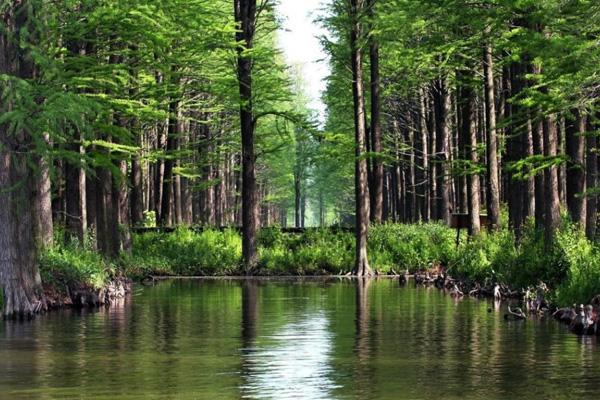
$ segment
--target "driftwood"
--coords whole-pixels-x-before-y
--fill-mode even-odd
[[[509,304],[508,309],[508,313],[503,316],[507,320],[523,320],[527,319],[527,318],[524,312],[518,307],[514,309],[513,310]]]

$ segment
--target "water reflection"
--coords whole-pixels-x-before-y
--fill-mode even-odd
[[[391,280],[342,280],[270,281],[260,280],[174,281],[138,290],[132,299],[109,310],[54,312],[28,323],[0,322],[0,399],[93,398],[130,399],[185,399],[292,398],[429,399],[433,398],[508,399],[592,397],[600,391],[600,349],[596,338],[579,338],[569,334],[565,327],[540,318],[508,323],[503,319],[506,305],[466,298],[458,302],[435,289],[400,287]]]
[[[356,305],[355,318],[356,329],[355,344],[356,359],[354,375],[355,379],[356,391],[360,398],[366,398],[367,395],[372,392],[371,383],[373,376],[373,372],[371,366],[371,334],[375,331],[370,329],[371,324],[370,317],[369,286],[370,287],[372,280],[367,278],[358,278],[355,283],[356,289],[356,297],[355,301]]]
[[[259,313],[259,287],[256,281],[248,281],[243,284],[242,299],[242,373],[241,397],[253,399],[330,399],[330,391],[336,387],[330,376],[332,372],[329,360],[331,349],[329,326],[329,321],[323,310],[305,310],[300,313],[285,311],[283,317],[287,322],[271,332],[267,329],[261,333],[257,326],[257,317]],[[286,301],[295,303],[296,308],[306,297],[286,296]],[[263,321],[268,328],[272,321]]]

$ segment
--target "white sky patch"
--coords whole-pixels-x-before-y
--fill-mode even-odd
[[[302,72],[302,78],[305,83],[307,95],[310,100],[309,107],[317,113],[320,123],[324,123],[325,111],[325,106],[321,100],[321,94],[325,91],[326,85],[325,79],[329,74],[329,66],[318,38],[326,33],[314,20],[319,15],[325,0],[281,0],[278,8],[279,14],[283,19],[283,28],[279,33],[279,40],[280,46],[284,53],[288,65],[298,65]]]

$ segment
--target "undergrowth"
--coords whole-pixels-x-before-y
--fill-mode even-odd
[[[372,268],[384,273],[422,270],[443,265],[454,276],[483,283],[500,282],[516,289],[529,287],[543,282],[553,289],[553,299],[559,304],[585,303],[600,292],[600,247],[587,240],[583,232],[572,224],[564,222],[551,245],[545,244],[543,234],[530,223],[524,229],[520,240],[515,240],[514,234],[505,228],[495,232],[484,232],[476,238],[461,237],[460,244],[456,246],[456,231],[440,224],[434,223],[408,225],[388,224],[371,227],[369,238],[369,257]],[[198,232],[185,228],[180,228],[172,233],[146,233],[133,235],[133,251],[112,263],[107,261],[88,245],[81,246],[73,243],[60,244],[44,252],[40,257],[40,268],[43,281],[63,285],[76,282],[95,287],[102,286],[119,268],[132,279],[149,275],[224,275],[243,274],[241,236],[236,230],[205,230]],[[352,270],[355,252],[353,232],[325,229],[307,229],[303,234],[285,233],[275,227],[260,230],[258,241],[258,265],[254,273],[262,275],[308,275],[345,273]]]

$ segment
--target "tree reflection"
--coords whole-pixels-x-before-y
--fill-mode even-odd
[[[371,366],[371,360],[372,352],[370,338],[371,329],[370,328],[370,313],[369,290],[372,280],[369,278],[359,277],[356,282],[356,300],[355,323],[356,327],[355,346],[355,352],[357,360],[355,366],[355,381],[357,388],[357,392],[361,397],[372,391],[371,384],[374,375]]]
[[[241,327],[243,348],[249,350],[256,335],[256,330],[258,315],[258,283],[256,280],[248,279],[242,283],[242,325]]]

